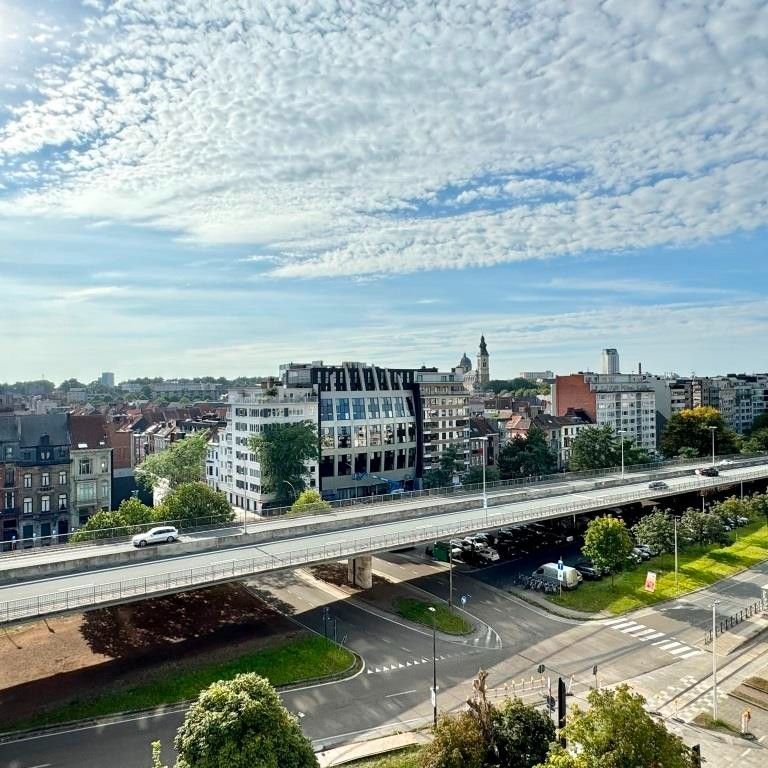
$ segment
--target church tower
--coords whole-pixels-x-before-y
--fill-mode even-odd
[[[477,358],[477,366],[476,370],[477,374],[476,386],[478,390],[484,390],[490,381],[489,362],[489,356],[485,340],[483,335],[481,335],[479,351]]]

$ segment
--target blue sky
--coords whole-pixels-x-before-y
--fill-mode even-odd
[[[619,347],[624,369],[704,373],[765,370],[768,317],[766,257],[768,150],[768,11],[764,2],[532,2],[270,2],[179,0],[0,0],[0,286],[2,293],[0,379],[94,377],[106,369],[118,376],[268,374],[288,359],[363,360],[387,365],[454,365],[465,350],[474,357],[480,333],[487,335],[493,377],[546,367],[562,373],[597,367],[602,346]]]

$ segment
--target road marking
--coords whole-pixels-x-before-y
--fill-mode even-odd
[[[616,619],[607,620],[601,623],[606,626],[609,626],[624,622],[626,620],[622,618],[618,618]]]
[[[683,644],[676,641],[670,641],[672,642],[667,642],[659,646],[661,650],[669,651],[674,648],[677,648],[683,645]]]
[[[739,756],[744,757],[752,750],[750,748],[746,748],[741,754],[741,755]]]
[[[688,646],[683,645],[681,648],[674,649],[669,652],[673,655],[678,656],[683,653],[687,652],[691,650]]]
[[[699,650],[692,650],[680,657],[680,658],[685,659],[689,658],[696,655],[700,654],[702,652]],[[709,687],[709,685],[706,686]]]
[[[626,620],[621,623],[613,626],[613,629],[621,629],[625,627],[632,626],[636,625],[636,622],[632,621],[626,621]]]
[[[655,629],[647,628],[633,635],[636,637],[639,638],[655,633]]]
[[[416,689],[412,689],[407,691],[386,695],[385,698],[389,698],[396,697],[413,693],[417,692],[417,690]]]
[[[625,634],[630,634],[634,635],[637,632],[641,631],[645,631],[648,629],[643,625],[637,625],[633,627],[628,627],[620,631]]]
[[[644,641],[654,640],[654,639],[665,636],[665,632],[655,632],[654,634],[641,638]],[[656,645],[656,642],[652,644]]]

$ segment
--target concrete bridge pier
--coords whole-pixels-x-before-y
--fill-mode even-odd
[[[372,556],[368,555],[348,559],[348,582],[363,589],[370,589],[372,586]]]

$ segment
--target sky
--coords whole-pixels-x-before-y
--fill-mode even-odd
[[[623,370],[709,374],[766,370],[768,343],[768,4],[763,0],[580,0],[572,3],[544,0],[0,0],[0,381],[35,378],[91,380],[110,370],[119,380],[135,376],[268,375],[283,361],[352,360],[391,366],[455,366],[465,350],[474,360],[481,332],[487,338],[492,378],[507,378],[526,370],[596,370],[604,347],[618,347]]]

